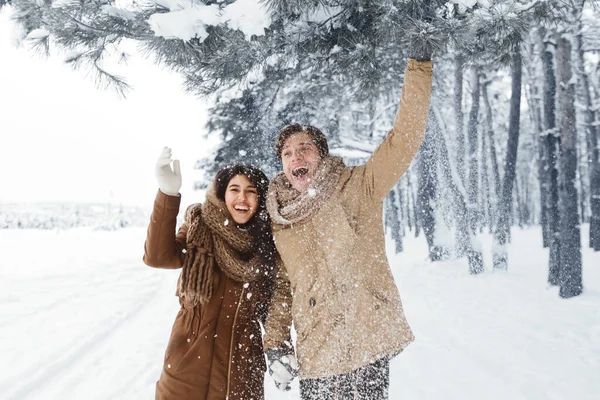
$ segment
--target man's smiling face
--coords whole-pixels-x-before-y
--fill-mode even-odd
[[[288,137],[285,142],[281,152],[281,156],[284,172],[289,181],[295,189],[302,193],[306,191],[312,181],[318,165],[321,159],[320,153],[311,136],[306,133],[299,132]]]

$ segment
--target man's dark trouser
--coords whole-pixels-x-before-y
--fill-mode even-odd
[[[388,400],[389,378],[389,357],[385,357],[370,364],[345,374],[313,379],[301,379],[300,384],[301,400]]]

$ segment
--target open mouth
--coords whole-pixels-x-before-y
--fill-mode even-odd
[[[307,175],[308,173],[308,168],[303,166],[299,167],[298,167],[292,170],[292,175],[296,178],[301,178]]]
[[[250,211],[250,207],[249,207],[245,205],[235,205],[234,208],[237,211],[242,213],[246,213]]]

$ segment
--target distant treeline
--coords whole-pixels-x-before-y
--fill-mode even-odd
[[[138,207],[102,204],[80,204],[46,203],[26,204],[11,203],[7,204],[0,204],[0,229],[64,229],[80,227],[91,227],[104,230],[116,230],[122,228],[134,226],[145,226],[149,218],[149,211]]]

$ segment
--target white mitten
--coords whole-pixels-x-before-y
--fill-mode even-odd
[[[167,147],[164,147],[156,163],[155,173],[159,188],[166,195],[177,196],[182,185],[182,181],[179,160],[173,160],[173,164],[171,169],[171,149]]]
[[[290,385],[293,380],[298,374],[298,366],[296,358],[293,354],[285,354],[279,349],[267,349],[266,354],[270,365],[268,366],[270,374],[274,381],[276,386],[279,390],[286,391],[290,390]]]

